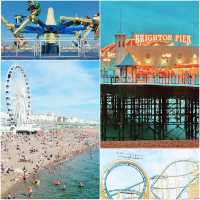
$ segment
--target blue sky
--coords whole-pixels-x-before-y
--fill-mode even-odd
[[[89,16],[93,17],[98,11],[99,13],[99,3],[96,1],[87,1],[83,2],[79,1],[39,1],[41,5],[41,13],[39,17],[42,20],[46,21],[46,16],[48,8],[49,7],[53,7],[56,20],[59,21],[59,17],[62,16],[73,16],[84,17]],[[14,23],[13,18],[16,14],[29,15],[29,13],[27,10],[27,1],[2,1],[2,5],[1,9],[2,11],[2,15],[9,21]],[[2,25],[2,36],[4,39],[7,38],[12,38],[12,36],[10,32],[6,29],[4,25]],[[29,36],[30,38],[30,33]]]
[[[160,1],[144,2],[140,1],[136,2],[125,2],[110,2],[102,1],[101,4],[101,43],[103,47],[110,43],[114,42],[114,34],[120,31],[120,9],[121,11],[121,17],[122,31],[130,37],[134,33],[145,33],[154,34],[158,33],[177,34],[192,34],[193,45],[198,45],[199,27],[199,22],[198,17],[199,7],[197,1],[181,1],[177,2],[169,1]]]
[[[2,83],[1,89],[2,91],[1,101],[2,103],[2,111],[6,111],[4,95],[5,81],[7,73],[9,66],[13,64],[17,64],[21,65],[24,69],[28,77],[30,85],[31,90],[32,102],[32,109],[33,113],[55,113],[58,115],[73,116],[78,117],[82,119],[93,120],[99,120],[99,61],[57,61],[51,60],[51,62],[45,60],[39,61],[30,60],[32,61],[2,61],[1,73]]]
[[[106,169],[111,162],[117,159],[120,159],[119,154],[119,153],[123,153],[126,155],[136,155],[142,159],[133,160],[145,171],[147,175],[151,177],[155,175],[159,175],[164,169],[167,165],[174,161],[179,160],[192,160],[197,161],[199,150],[197,149],[172,149],[174,148],[168,149],[144,149],[140,148],[142,149],[101,149],[100,157],[101,171],[102,172]],[[118,168],[111,176],[108,180],[108,184],[112,189],[116,188],[120,188],[117,186],[123,185],[122,189],[124,185],[128,187],[128,186],[133,185],[133,184],[136,180],[135,181],[135,176],[130,176],[131,174],[129,173],[133,170],[128,169],[130,171],[127,171],[127,166],[126,168],[126,172],[124,168]],[[184,170],[189,170],[187,167],[185,168],[179,169],[179,173],[181,174]],[[170,171],[171,175],[176,172]]]

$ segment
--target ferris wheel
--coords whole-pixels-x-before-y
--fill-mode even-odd
[[[17,65],[11,65],[9,68],[7,76],[6,84],[5,89],[5,93],[7,109],[9,117],[9,123],[11,127],[12,128],[25,126],[29,122],[31,111],[31,102],[30,89],[28,79],[23,68],[21,66]]]

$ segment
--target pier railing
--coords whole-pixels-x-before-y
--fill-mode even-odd
[[[18,45],[14,39],[10,39],[5,42],[2,42],[1,49],[1,53],[2,59],[14,58],[24,58],[31,59],[36,58],[40,59],[45,58],[52,58],[56,57],[63,58],[85,58],[89,59],[96,58],[94,59],[99,58],[99,41],[91,38],[86,41],[82,41],[78,42],[76,41],[72,38],[68,39],[62,39],[57,41],[57,43],[59,47],[59,52],[56,54],[46,54],[42,53],[42,47],[45,42],[45,40],[38,40],[28,39],[24,40],[24,44],[21,46]]]
[[[193,76],[186,75],[181,77],[177,76],[175,76],[163,77],[158,75],[152,76],[147,75],[147,76],[130,77],[126,76],[125,77],[109,76],[103,76],[102,80],[101,78],[101,83],[106,84],[121,84],[119,83],[125,84],[123,83],[132,84],[150,84],[169,85],[188,85],[199,86],[199,80],[198,76],[193,77]]]

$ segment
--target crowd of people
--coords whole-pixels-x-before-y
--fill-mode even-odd
[[[97,145],[98,141],[98,129],[88,128],[83,129],[79,128],[64,128],[66,129],[40,131],[35,134],[15,134],[11,133],[1,134],[1,170],[2,184],[4,185],[1,195],[5,193],[16,183],[20,181],[25,181],[30,176],[34,178],[40,169],[49,167],[70,159],[76,155],[80,153],[94,145]],[[9,196],[12,194],[8,194],[8,198]]]

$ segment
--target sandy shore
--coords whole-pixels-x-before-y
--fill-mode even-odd
[[[96,128],[65,128],[65,129],[57,131],[40,132],[34,135],[1,135],[1,197],[3,196],[18,182],[24,181],[24,173],[26,178],[36,175],[38,171],[44,168],[47,168],[53,165],[62,161],[71,159],[76,155],[86,150],[92,146],[98,145],[99,139],[99,130]]]

